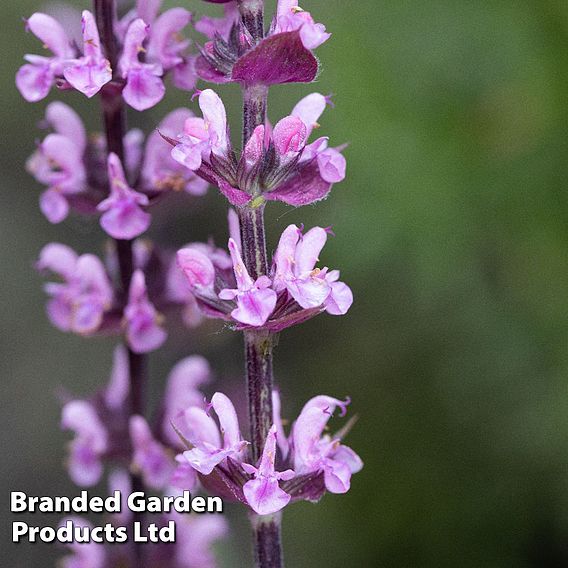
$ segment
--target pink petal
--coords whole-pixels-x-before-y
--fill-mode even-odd
[[[307,309],[319,307],[326,301],[331,291],[330,285],[326,282],[324,278],[309,278],[295,280],[287,282],[287,289],[294,299],[302,308]]]
[[[61,429],[74,431],[76,435],[84,437],[89,436],[92,440],[92,445],[94,450],[98,452],[104,451],[107,446],[107,436],[106,431],[99,418],[94,406],[89,402],[82,400],[72,400],[64,405],[62,410],[61,425]]]
[[[207,360],[200,356],[195,355],[186,358],[177,363],[169,374],[164,399],[163,433],[174,447],[183,447],[179,438],[172,426],[172,421],[178,429],[183,428],[178,419],[187,408],[194,406],[199,407],[204,407],[204,395],[196,388],[209,380],[211,370]]]
[[[180,51],[187,47],[188,42],[184,40],[179,40],[180,32],[188,25],[191,20],[191,13],[183,8],[173,8],[162,13],[152,26],[150,38],[147,51],[147,59],[151,62],[159,62],[165,70],[170,69],[183,62],[183,58],[180,55]]]
[[[149,227],[151,223],[151,215],[141,209],[134,200],[125,200],[110,208],[101,216],[100,221],[101,226],[107,234],[114,238],[124,240],[130,240],[144,233]]]
[[[295,262],[296,247],[301,235],[299,228],[295,225],[291,223],[283,232],[281,236],[276,250],[273,256],[274,273],[273,282],[273,287],[276,291],[280,291],[286,287],[286,281],[294,277],[293,270]]]
[[[304,147],[307,136],[307,128],[303,121],[299,118],[294,116],[289,116],[280,120],[274,127],[272,135],[273,141],[278,154],[282,155],[286,155],[290,153],[297,153]]]
[[[237,302],[237,308],[231,312],[231,316],[237,321],[244,324],[258,327],[264,325],[273,311],[276,304],[277,296],[276,292],[271,289],[260,289],[250,291],[239,295]]]
[[[273,513],[282,509],[289,503],[291,497],[280,488],[278,482],[275,478],[268,478],[261,477],[248,481],[243,487],[243,491],[246,499],[251,508],[259,515],[265,515]]]
[[[132,68],[136,68],[140,66],[139,56],[142,50],[142,45],[148,34],[149,26],[143,19],[137,17],[130,25],[126,33],[121,57],[119,63],[119,71],[125,79]]]
[[[244,148],[243,154],[245,158],[246,163],[249,168],[254,166],[262,157],[264,153],[265,128],[263,124],[256,127]]]
[[[128,354],[124,345],[119,345],[114,349],[113,360],[113,365],[110,380],[104,391],[104,398],[106,406],[111,409],[116,410],[120,409],[125,403],[129,394],[130,389],[129,378],[129,367]]]
[[[155,440],[145,419],[141,416],[134,415],[130,419],[129,426],[131,438],[134,450],[133,465],[141,471],[146,485],[153,489],[160,490],[169,484],[171,478],[175,468],[175,466],[165,447]]]
[[[281,402],[279,393],[277,390],[273,390],[272,394],[273,420],[277,435],[276,439],[283,458],[286,459],[288,455],[289,447],[289,443],[284,431],[281,415]]]
[[[71,330],[71,322],[73,313],[71,305],[69,303],[58,298],[55,298],[47,302],[46,309],[47,315],[52,325],[63,332],[67,332]]]
[[[197,406],[193,406],[186,409],[184,413],[182,428],[182,432],[187,432],[187,438],[192,444],[199,445],[208,444],[210,447],[217,448],[221,447],[221,441],[218,428],[212,417],[208,415],[203,408]]]
[[[228,246],[233,265],[233,269],[239,291],[252,289],[253,281],[248,272],[243,262],[239,248],[234,240],[231,237],[228,242]]]
[[[82,58],[73,62],[64,69],[64,78],[76,89],[89,98],[91,98],[99,92],[102,87],[112,79],[112,73],[108,61],[103,59],[98,61],[93,61]]]
[[[233,404],[227,396],[220,392],[216,392],[211,399],[211,404],[218,417],[224,439],[225,446],[232,446],[239,443],[241,439],[237,415]]]
[[[33,34],[37,37],[56,55],[62,58],[68,58],[73,57],[74,53],[73,49],[63,28],[59,22],[47,14],[36,12],[27,21],[27,26]]]
[[[187,56],[184,61],[173,68],[173,77],[172,75],[173,84],[179,89],[187,91],[193,91],[197,83],[198,77],[196,66],[196,61],[199,56],[193,55],[195,56]]]
[[[352,473],[356,473],[360,471],[363,467],[363,463],[360,457],[350,448],[341,444],[338,449],[334,452],[333,456],[333,460],[336,461],[341,462],[347,465]]]
[[[348,465],[339,461],[331,460],[326,460],[324,468],[324,480],[326,488],[330,493],[341,494],[346,493],[350,488],[351,471]]]
[[[313,270],[319,259],[319,255],[327,240],[328,235],[325,229],[318,227],[314,227],[307,232],[300,240],[297,246],[295,259],[296,263],[296,274],[299,275]]]
[[[199,96],[199,105],[203,114],[203,118],[205,122],[205,127],[208,131],[212,150],[217,154],[222,155],[226,155],[228,151],[227,124],[226,113],[224,105],[219,96],[212,89],[204,89]]]
[[[86,130],[80,117],[71,107],[59,101],[56,101],[49,104],[46,109],[46,120],[54,129],[57,133],[62,135],[72,141],[77,147],[78,153],[82,153],[86,147],[87,143],[87,137]]]
[[[200,473],[204,475],[209,475],[217,465],[223,461],[227,457],[232,454],[231,450],[218,449],[214,448],[210,450],[202,447],[196,447],[183,453],[183,455],[192,467]]]
[[[306,126],[308,130],[307,135],[308,137],[317,123],[327,104],[327,98],[319,93],[312,93],[299,101],[292,111],[291,115],[300,118]]]
[[[16,85],[19,91],[26,101],[31,102],[36,102],[45,98],[48,94],[54,82],[54,75],[49,64],[48,62],[44,65],[25,64],[19,69],[16,75]]]
[[[336,183],[341,181],[345,178],[346,172],[346,161],[344,156],[338,151],[332,148],[329,148],[323,152],[322,152],[317,155],[317,161],[321,177],[326,181],[330,183]]]
[[[100,302],[89,298],[88,300],[80,301],[75,304],[72,316],[72,329],[75,333],[82,334],[88,334],[97,330],[100,326],[102,322],[104,311],[103,307]]]
[[[229,232],[230,238],[235,242],[238,252],[242,251],[241,239],[240,230],[240,224],[237,212],[233,208],[229,208],[228,215],[228,220]]]
[[[76,253],[68,246],[58,243],[51,243],[43,247],[41,251],[36,265],[39,270],[49,270],[66,278],[69,278],[73,275],[78,257]]]
[[[67,200],[59,191],[53,189],[49,189],[40,195],[40,209],[47,219],[52,223],[56,224],[61,222],[68,216],[69,210],[69,204]]]
[[[146,110],[154,106],[161,101],[165,94],[165,87],[162,80],[151,66],[142,66],[139,68],[134,68],[129,70],[127,77],[127,83],[123,91],[123,98],[131,107],[139,111]]]
[[[81,441],[71,443],[68,465],[69,476],[73,482],[80,487],[91,487],[95,485],[100,481],[103,471],[103,467],[100,458],[90,449],[89,444],[81,440]]]
[[[84,47],[84,56],[89,59],[91,58],[95,61],[105,61],[102,56],[102,50],[99,33],[94,15],[89,10],[84,10],[82,13],[82,31]]]
[[[317,48],[331,37],[331,34],[326,32],[326,29],[324,25],[320,23],[313,23],[313,21],[304,23],[300,29],[300,38],[305,48],[312,50]]]
[[[331,284],[331,293],[326,300],[325,307],[327,312],[332,315],[345,315],[353,303],[353,294],[349,286],[342,282],[335,282]]]
[[[84,254],[79,257],[76,264],[74,276],[80,280],[82,291],[91,293],[96,296],[102,304],[110,304],[113,296],[113,290],[104,266],[100,259],[94,255],[90,254]]]
[[[164,343],[167,338],[167,334],[164,329],[157,325],[154,320],[147,319],[134,321],[129,327],[127,333],[127,340],[132,350],[136,353],[147,353],[159,348]]]
[[[209,288],[213,283],[215,278],[215,269],[213,264],[209,258],[204,254],[193,248],[186,248],[178,251],[177,256],[177,261],[178,265],[183,272],[192,288],[199,287]]]
[[[145,22],[150,25],[154,22],[159,12],[163,0],[138,0],[136,3],[136,11],[138,16]]]
[[[49,134],[44,140],[41,145],[41,151],[45,157],[49,160],[51,169],[47,172],[45,172],[46,176],[42,181],[56,187],[66,193],[77,193],[83,190],[83,186],[85,179],[85,171],[82,152],[80,148],[70,139],[60,134]]]

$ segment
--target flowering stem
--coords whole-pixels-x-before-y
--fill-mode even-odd
[[[244,332],[246,374],[252,461],[256,464],[261,456],[265,441],[273,421],[272,402],[273,378],[273,338],[269,332],[249,330]],[[253,280],[268,273],[268,265],[264,218],[264,204],[252,200],[252,204],[239,208],[243,261]],[[251,516],[253,532],[254,559],[256,568],[283,568],[283,561],[281,535],[281,513],[261,516],[255,514]],[[268,92],[268,87],[263,85],[244,85],[243,90],[243,148],[257,126],[265,124]],[[255,44],[264,37],[264,0],[237,0],[243,25],[249,32]]]
[[[273,367],[272,356],[273,344],[271,334],[248,331],[244,333],[247,382],[252,457],[254,464],[259,460],[269,430],[272,424],[272,407]]]
[[[124,137],[126,129],[126,111],[120,90],[112,81],[101,90],[101,100],[107,146],[107,151],[116,153],[122,162],[124,158]],[[114,27],[116,20],[116,9],[115,0],[93,0],[95,17],[106,56],[110,63],[113,70],[117,69],[118,48],[114,32]],[[130,415],[144,415],[144,387],[146,376],[146,359],[144,355],[135,353],[127,345],[129,365],[130,404]],[[134,270],[133,245],[132,240],[117,240],[115,242],[120,275],[121,295],[125,303]],[[144,487],[142,479],[139,474],[131,473],[131,480],[132,491],[143,491]],[[139,567],[143,566],[142,550],[140,546],[135,546],[135,565]],[[141,513],[136,513],[132,522],[142,521]]]

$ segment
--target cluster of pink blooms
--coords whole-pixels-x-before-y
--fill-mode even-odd
[[[190,117],[183,123],[183,131],[176,140],[168,139],[174,146],[171,156],[178,162],[218,187],[232,205],[242,206],[256,199],[255,204],[259,204],[259,198],[280,201],[296,206],[307,205],[327,197],[333,184],[341,181],[345,178],[346,162],[339,149],[328,147],[328,137],[321,137],[308,145],[307,141],[329,101],[328,97],[315,92],[299,101],[290,115],[282,119],[272,128],[270,124],[259,125],[254,131],[238,159],[231,145],[227,124],[225,108],[221,99],[213,90],[207,89],[199,93],[199,104],[203,117]]]
[[[345,493],[349,489],[351,475],[361,470],[362,462],[355,452],[341,443],[351,424],[332,434],[325,431],[337,408],[344,416],[349,402],[321,395],[308,401],[286,435],[280,415],[280,398],[278,392],[273,391],[274,423],[265,442],[263,454],[258,464],[249,463],[248,442],[242,437],[234,404],[225,394],[216,391],[209,404],[199,388],[210,381],[211,373],[209,363],[201,356],[191,356],[180,361],[172,370],[167,380],[159,421],[152,426],[141,416],[126,417],[124,407],[128,399],[128,363],[125,351],[119,346],[115,352],[114,366],[108,385],[91,400],[68,399],[63,406],[62,427],[75,433],[69,448],[68,470],[73,481],[80,486],[87,487],[98,483],[101,478],[105,461],[140,472],[147,487],[170,495],[182,488],[194,492],[203,487],[228,500],[239,500],[260,515],[279,511],[291,501],[303,500],[318,500],[326,490],[332,493]],[[218,426],[211,414],[212,409],[217,414]]]
[[[180,494],[183,489],[199,490],[196,473],[176,455],[180,450],[180,441],[172,427],[172,421],[179,419],[180,409],[193,405],[204,405],[204,396],[196,388],[209,382],[211,373],[208,362],[202,356],[190,356],[177,363],[169,374],[161,412],[162,419],[154,433],[142,416],[127,417],[130,393],[128,356],[123,346],[115,348],[113,368],[107,385],[88,399],[78,399],[64,394],[61,423],[62,429],[74,432],[68,449],[67,468],[72,481],[80,487],[91,487],[99,483],[103,476],[104,468],[108,468],[109,491],[120,490],[123,498],[131,492],[128,471],[138,471],[143,477],[145,486],[172,496]],[[227,534],[227,521],[220,515],[185,516],[174,511],[152,522],[166,522],[172,519],[176,521],[176,544],[174,549],[157,546],[148,550],[149,564],[175,568],[213,568],[216,564],[211,551],[211,544]],[[63,560],[63,566],[84,568],[120,566],[120,547],[91,542],[71,545],[72,555]],[[118,525],[129,523],[132,515],[125,504],[120,513],[110,519]],[[75,526],[88,526],[88,521],[75,518]]]
[[[199,389],[210,381],[209,363],[198,355],[181,360],[171,371],[156,423],[130,413],[129,350],[136,355],[151,352],[164,344],[171,329],[170,312],[179,315],[188,327],[196,327],[204,317],[221,319],[237,330],[252,329],[275,333],[323,313],[345,315],[354,301],[350,288],[339,279],[340,271],[317,265],[331,228],[315,227],[307,230],[292,224],[284,228],[267,274],[253,278],[245,266],[237,211],[262,206],[269,200],[300,207],[326,198],[334,185],[345,178],[346,163],[340,147],[330,147],[327,136],[309,140],[331,98],[316,92],[295,104],[289,116],[257,126],[240,153],[232,145],[223,101],[212,89],[196,90],[201,117],[182,107],[169,113],[147,137],[138,128],[126,132],[122,141],[123,156],[109,151],[103,134],[88,135],[79,114],[62,101],[48,104],[42,126],[48,131],[27,163],[27,169],[44,188],[39,208],[50,223],[60,223],[72,214],[96,218],[105,234],[117,241],[132,241],[132,271],[128,289],[122,290],[118,246],[108,248],[104,257],[78,253],[65,244],[48,243],[39,254],[37,270],[54,277],[46,286],[48,319],[60,330],[86,336],[98,334],[123,335],[125,345],[116,348],[111,378],[107,386],[88,399],[64,398],[61,426],[74,433],[67,463],[70,478],[82,488],[98,484],[107,470],[111,488],[128,488],[128,471],[139,473],[146,487],[172,495],[181,490],[206,491],[243,504],[259,515],[274,513],[295,500],[318,501],[326,491],[342,494],[349,490],[351,476],[362,468],[361,458],[342,442],[352,422],[330,435],[326,430],[336,410],[343,416],[349,403],[323,394],[308,401],[286,434],[280,416],[280,394],[273,392],[273,421],[258,463],[251,462],[249,442],[242,436],[235,408],[228,396],[216,391],[209,404]],[[63,91],[75,90],[87,95],[117,96],[138,112],[154,106],[164,98],[167,74],[176,87],[192,92],[198,80],[265,86],[277,83],[314,81],[319,65],[312,52],[331,35],[293,0],[280,0],[267,36],[256,42],[241,21],[236,1],[208,0],[224,4],[224,18],[196,17],[181,7],[160,12],[160,0],[140,0],[116,22],[113,39],[119,48],[114,61],[108,61],[94,15],[85,9],[82,14],[82,50],[55,18],[39,12],[26,19],[26,27],[45,45],[48,55],[28,55],[15,80],[26,101],[42,101],[54,86]],[[206,243],[189,243],[178,251],[151,243],[144,235],[152,224],[152,207],[175,191],[197,197],[204,195],[209,185],[215,186],[230,204],[228,250]],[[176,518],[180,526],[176,548],[149,553],[153,565],[175,568],[214,567],[209,544],[226,533],[225,521],[214,515],[195,519]],[[95,568],[120,564],[117,548],[92,543],[71,546],[72,555],[63,560],[64,567]],[[196,47],[180,34],[190,23],[206,40]]]
[[[81,19],[83,44],[82,52],[68,35],[63,27],[55,18],[43,13],[34,13],[26,22],[27,29],[43,42],[44,46],[51,52],[51,56],[26,55],[27,63],[17,72],[16,83],[24,99],[34,102],[44,99],[54,85],[64,89],[74,88],[88,97],[93,97],[107,84],[117,81],[116,87],[121,88],[125,102],[133,108],[140,111],[150,108],[162,100],[165,94],[164,77],[170,73],[176,87],[186,90],[193,90],[196,80],[195,57],[187,54],[190,42],[179,34],[191,22],[191,13],[182,8],[170,9],[159,15],[160,2],[138,1],[136,7],[122,18],[116,31],[122,47],[117,70],[113,70],[101,47],[100,35],[93,14],[87,10],[83,11]]]
[[[349,309],[354,299],[349,286],[339,281],[339,271],[316,267],[320,253],[326,242],[330,229],[315,227],[305,233],[295,225],[288,226],[283,233],[274,255],[270,274],[252,280],[243,262],[236,215],[231,215],[232,235],[228,242],[229,254],[209,244],[195,243],[182,248],[177,254],[177,261],[186,278],[192,293],[198,304],[207,315],[235,322],[237,329],[262,328],[277,332],[306,320],[324,311],[333,315],[344,315]]]

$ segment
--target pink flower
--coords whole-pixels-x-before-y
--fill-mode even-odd
[[[258,468],[248,464],[243,464],[243,469],[248,473],[254,475],[254,478],[245,483],[243,487],[244,496],[252,509],[259,515],[266,515],[278,511],[287,505],[292,497],[280,488],[278,482],[292,479],[295,475],[294,471],[290,469],[283,472],[275,472],[276,442],[277,435],[276,428],[273,424],[266,439],[260,463]]]
[[[144,64],[151,66],[146,68],[151,73],[155,72],[157,77],[162,77],[171,70],[175,86],[184,90],[192,90],[195,86],[197,79],[195,68],[195,55],[189,55],[185,53],[192,42],[180,34],[191,21],[191,13],[183,8],[174,8],[166,11],[159,15],[161,1],[150,0],[146,1],[139,0],[136,4],[136,8],[128,12],[120,21],[117,27],[117,34],[123,38],[127,35],[133,22],[140,19],[146,27],[145,35],[139,45],[139,52],[144,54]],[[138,54],[133,53],[129,56],[138,68]],[[146,77],[148,87],[150,82],[159,85],[156,78]],[[153,105],[151,98],[147,98],[141,104]],[[156,95],[161,88],[155,86]]]
[[[339,280],[339,271],[316,267],[319,255],[326,241],[329,230],[318,227],[313,228],[304,235],[296,225],[290,225],[283,233],[274,255],[270,274],[253,281],[243,263],[237,243],[233,238],[229,239],[229,249],[233,265],[233,275],[227,270],[226,259],[208,245],[192,244],[178,251],[177,260],[191,292],[205,315],[235,321],[238,329],[263,327],[275,332],[300,323],[324,311],[333,315],[345,315],[353,302],[353,296],[349,287]],[[233,234],[237,234],[238,226],[233,222]]]
[[[94,17],[91,12],[85,10],[82,14],[82,26],[84,53],[82,57],[72,60],[66,64],[63,73],[66,80],[75,88],[90,98],[99,92],[102,87],[112,79],[112,72],[109,61],[103,57],[98,29]]]
[[[323,434],[325,427],[338,406],[344,415],[349,401],[344,402],[328,396],[321,395],[313,398],[306,403],[292,429],[292,440],[294,469],[298,475],[316,472],[323,472],[326,489],[333,493],[344,493],[349,490],[351,476],[362,469],[363,463],[357,454],[350,448],[341,444],[341,437]]]
[[[232,205],[241,206],[256,198],[280,201],[296,206],[307,205],[326,198],[334,184],[345,178],[346,162],[339,149],[329,147],[327,137],[321,137],[308,145],[308,139],[313,129],[319,126],[317,121],[330,100],[319,93],[312,93],[297,103],[290,115],[283,118],[272,129],[269,124],[257,126],[247,142],[238,161],[229,140],[225,109],[221,100],[214,91],[207,89],[200,93],[199,102],[204,119],[191,116],[185,120],[183,133],[174,138],[170,136],[163,136],[173,147],[171,155],[174,160],[199,176],[217,186]]]
[[[337,281],[339,277],[339,272],[316,268],[320,253],[327,240],[328,232],[320,227],[315,227],[303,235],[301,230],[295,225],[291,225],[286,228],[281,237],[273,259],[273,269],[274,289],[278,291],[286,289],[300,306],[307,309],[322,306],[333,315],[342,315],[347,312],[353,301],[352,293],[346,285]]]
[[[40,208],[48,220],[53,223],[59,223],[67,217],[70,208],[67,197],[84,191],[86,182],[86,172],[83,159],[87,144],[85,129],[79,116],[68,106],[60,102],[52,102],[46,109],[46,122],[53,128],[54,133],[48,135],[39,146],[37,151],[28,159],[26,166],[28,171],[41,183],[48,186],[47,190],[43,192],[40,198]]]
[[[129,345],[132,350],[137,353],[144,353],[152,351],[158,348],[163,344],[167,337],[167,333],[161,326],[159,322],[159,315],[153,304],[149,301],[143,272],[139,269],[134,272],[131,280],[127,306],[124,311],[124,316],[126,327],[126,337]]]
[[[149,135],[145,148],[142,175],[144,185],[148,190],[166,191],[164,190],[184,191],[192,195],[200,196],[206,193],[208,186],[207,182],[195,174],[192,170],[185,167],[171,157],[171,149],[164,141],[161,135],[172,137],[176,135],[178,126],[194,116],[190,110],[180,108],[168,114],[159,125],[157,130]]]
[[[228,524],[223,515],[186,515],[172,512],[171,516],[176,522],[176,546],[174,556],[174,564],[176,568],[216,568],[217,564],[212,549],[213,543],[226,536],[228,532]]]
[[[161,78],[163,74],[163,66],[159,63],[141,63],[139,58],[140,53],[144,51],[142,45],[148,34],[149,26],[140,17],[131,23],[126,33],[122,55],[119,62],[119,68],[121,75],[127,81],[122,94],[125,101],[136,110],[143,111],[156,105],[163,97],[165,93],[165,87]]]
[[[129,394],[129,369],[126,349],[119,345],[114,352],[113,367],[108,384],[88,400],[72,399],[65,403],[62,410],[61,427],[66,430],[72,430],[76,436],[70,444],[68,467],[70,478],[79,486],[93,486],[100,480],[103,469],[103,460],[110,453],[120,456],[126,453],[129,449],[124,443],[125,412]]]
[[[185,411],[186,428],[188,429],[188,440],[196,447],[183,453],[186,460],[195,470],[204,475],[209,475],[215,467],[229,457],[240,460],[248,442],[242,440],[235,408],[227,396],[218,392],[213,395],[210,406],[214,409],[218,417],[221,430],[221,434],[214,420],[202,408],[193,406]],[[220,440],[222,432],[223,441]]]
[[[228,245],[233,264],[233,268],[237,285],[237,289],[222,289],[218,297],[223,300],[236,300],[237,306],[230,314],[237,321],[244,324],[254,326],[262,326],[267,320],[276,305],[277,295],[274,290],[270,289],[271,281],[267,276],[261,276],[254,281],[249,275],[238,250],[237,245],[233,239],[229,239]]]
[[[113,360],[113,365],[108,384],[102,393],[102,401],[105,408],[110,412],[121,412],[127,403],[130,390],[129,363],[127,350],[123,345],[119,345],[114,349]]]
[[[228,157],[229,147],[226,113],[223,103],[217,94],[212,89],[206,89],[199,94],[199,104],[204,118],[189,117],[185,120],[182,134],[178,136],[179,143],[173,149],[171,153],[173,159],[191,170],[195,171],[199,169],[203,160],[209,160],[212,154],[224,158]]]
[[[305,144],[314,128],[319,127],[318,120],[330,99],[319,93],[312,93],[298,102],[292,111],[291,117],[284,119],[276,125],[273,138],[277,137],[276,127],[285,120],[289,120],[293,117],[306,127],[304,131],[297,127],[296,134],[297,140],[302,142],[300,148],[293,144],[286,155],[282,149],[287,149],[285,145],[286,138],[280,134],[281,141],[274,143],[277,149],[281,148],[281,164],[286,164],[293,158],[297,158],[295,170],[285,177],[280,176],[277,183],[264,194],[265,199],[282,201],[291,205],[300,206],[312,203],[325,198],[329,193],[333,184],[341,181],[345,178],[346,164],[345,159],[338,149],[328,147],[328,137],[321,137],[310,144]]]
[[[146,486],[159,491],[169,485],[175,469],[173,458],[164,446],[155,440],[145,419],[141,416],[135,415],[130,418],[129,425],[130,433],[133,449],[133,457],[132,464],[135,469],[141,472]]]
[[[145,20],[151,27],[147,50],[147,57],[149,61],[155,62],[160,64],[165,71],[176,67],[184,63],[184,58],[182,54],[190,44],[190,41],[181,37],[181,31],[191,22],[191,13],[183,8],[178,7],[166,11],[162,14],[153,22]]]
[[[162,429],[163,436],[172,446],[183,450],[184,447],[178,435],[174,430],[173,425],[183,434],[185,425],[183,419],[185,410],[190,406],[205,407],[204,396],[197,388],[210,381],[211,372],[209,364],[205,358],[197,355],[193,355],[183,359],[174,366],[168,377],[164,395]]]
[[[288,503],[300,500],[318,501],[326,491],[333,493],[344,493],[349,490],[351,476],[363,467],[362,461],[354,451],[341,443],[351,426],[350,422],[335,434],[323,433],[336,408],[340,408],[343,417],[349,402],[322,395],[313,398],[307,402],[297,420],[292,424],[290,436],[286,437],[280,413],[280,399],[278,393],[273,391],[273,423],[267,435],[258,465],[249,464],[243,449],[246,442],[242,441],[234,408],[230,400],[223,394],[217,393],[213,396],[211,404],[218,416],[224,437],[223,444],[216,424],[201,406],[191,406],[185,410],[186,425],[190,433],[189,440],[195,447],[182,455],[201,476],[201,480],[205,487],[211,486],[223,493],[228,487],[227,497],[241,501],[259,515],[271,514],[284,508]],[[222,485],[215,485],[222,479]]]
[[[225,40],[227,40],[232,27],[238,23],[240,19],[237,3],[231,0],[225,2],[223,18],[213,18],[208,16],[204,16],[197,21],[194,26],[197,31],[212,40],[219,36]]]
[[[140,206],[147,206],[149,201],[147,196],[132,189],[128,186],[121,162],[116,154],[110,153],[108,157],[108,176],[111,188],[110,196],[99,204],[97,209],[104,212],[100,220],[101,227],[111,236],[117,239],[132,239],[146,231],[150,225],[151,217],[148,213],[142,210]]]
[[[74,431],[75,437],[70,446],[70,456],[68,464],[69,474],[74,483],[80,486],[91,486],[96,484],[101,477],[103,468],[101,459],[107,449],[107,431],[101,422],[93,405],[87,401],[79,400],[72,400],[63,406],[61,425],[62,429]]]
[[[26,28],[42,41],[45,47],[53,53],[51,57],[32,55],[24,56],[28,63],[20,68],[16,76],[16,85],[23,97],[29,102],[36,102],[46,97],[55,82],[56,77],[62,75],[65,63],[75,56],[75,51],[61,24],[49,15],[37,12],[33,14],[26,22]]]
[[[87,254],[79,256],[71,249],[64,245],[56,243],[47,244],[42,250],[37,265],[38,270],[47,270],[55,273],[64,280],[60,283],[49,283],[44,287],[50,298],[47,307],[47,312],[52,324],[63,331],[72,331],[79,334],[89,334],[95,332],[102,323],[104,313],[112,307],[113,293],[111,285],[102,262],[95,255]]]
[[[298,0],[278,0],[277,13],[272,33],[278,33],[298,31],[302,43],[306,49],[312,50],[318,47],[329,39],[330,35],[323,24],[315,23],[310,13],[298,7]]]

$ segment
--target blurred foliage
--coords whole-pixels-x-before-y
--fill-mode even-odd
[[[367,463],[347,496],[327,496],[319,505],[297,504],[285,512],[285,541],[288,566],[307,568],[355,566],[407,567],[540,568],[568,566],[568,254],[568,215],[566,141],[568,78],[568,4],[560,0],[397,1],[375,0],[303,2],[334,35],[318,52],[323,69],[316,85],[276,87],[271,91],[270,114],[273,121],[289,111],[297,99],[315,89],[335,93],[336,108],[325,111],[321,129],[336,144],[348,140],[348,177],[324,204],[299,210],[275,206],[267,213],[271,244],[287,223],[333,225],[338,238],[330,240],[321,261],[339,268],[357,300],[347,318],[321,317],[282,335],[276,354],[276,372],[284,397],[284,415],[294,419],[305,400],[314,394],[351,395],[360,420],[347,441]],[[44,297],[31,265],[41,246],[50,239],[68,243],[82,251],[103,249],[97,225],[76,218],[58,227],[49,226],[37,210],[38,187],[23,171],[45,104],[25,105],[12,83],[23,53],[37,51],[37,41],[23,33],[20,19],[41,7],[36,1],[26,0],[2,4],[3,90],[1,156],[3,183],[0,231],[2,246],[1,334],[3,487],[42,495],[74,492],[61,467],[65,436],[58,432],[58,406],[52,394],[60,384],[84,394],[108,377],[112,340],[84,341],[52,330],[43,314]],[[241,369],[241,341],[213,323],[197,333],[178,333],[168,341],[169,349],[151,358],[151,391],[154,402],[175,359],[199,351],[213,359],[220,388],[234,392]],[[226,238],[223,201],[213,190],[204,201],[181,201],[161,215],[153,236],[176,245],[213,234],[221,244]],[[16,546],[2,552],[3,564],[16,567],[44,566],[60,553],[53,546]],[[235,512],[237,536],[221,548],[227,566],[245,566],[247,529],[243,516]],[[190,103],[186,94],[174,92],[145,118],[149,131],[169,108]],[[96,102],[65,95],[97,128]],[[222,88],[238,133],[239,90],[232,86]],[[187,4],[198,13],[216,9],[193,0]]]

